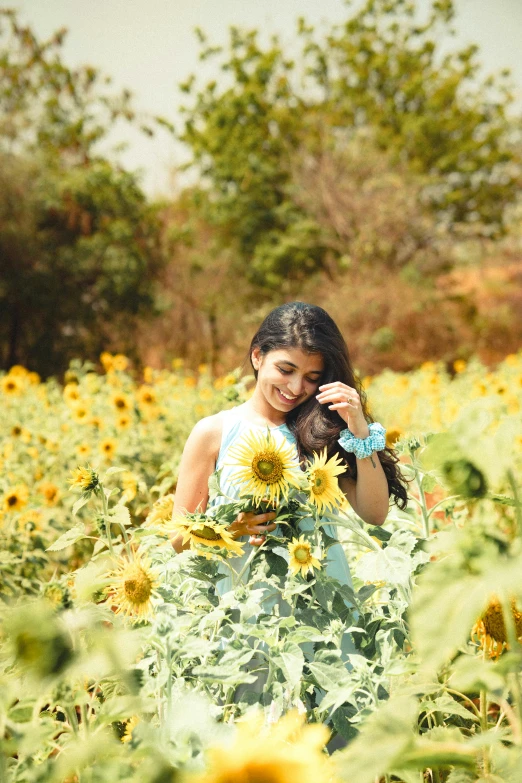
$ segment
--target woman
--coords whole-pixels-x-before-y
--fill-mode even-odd
[[[398,460],[392,449],[384,447],[383,428],[373,422],[366,408],[365,395],[351,365],[347,346],[336,324],[322,308],[301,302],[292,302],[276,308],[267,316],[252,340],[249,355],[257,382],[253,394],[247,402],[199,421],[190,434],[183,452],[175,498],[174,514],[208,509],[208,478],[217,469],[222,468],[221,487],[225,494],[238,498],[239,489],[228,480],[226,461],[231,446],[251,428],[269,428],[276,439],[284,438],[294,446],[301,461],[327,448],[329,458],[335,454],[342,458],[347,470],[339,479],[339,485],[356,514],[370,525],[382,525],[387,516],[390,496],[403,509],[407,504],[406,482],[397,467]],[[236,539],[248,536],[251,546],[260,546],[265,540],[266,534],[276,529],[275,511],[263,514],[240,513],[228,529]],[[329,550],[329,571],[344,583],[350,584],[349,570],[342,547],[337,544]],[[171,542],[178,553],[183,547],[180,534]],[[373,447],[377,442],[381,447],[378,451]]]

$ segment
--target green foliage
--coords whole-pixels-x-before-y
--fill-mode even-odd
[[[195,202],[218,231],[217,247],[234,245],[238,267],[264,292],[286,289],[321,270],[330,272],[350,250],[350,244],[330,250],[317,216],[304,207],[294,171],[296,160],[321,160],[326,151],[325,138],[335,139],[337,147],[345,150],[362,133],[368,135],[377,149],[387,151],[395,165],[405,166],[420,188],[420,199],[448,229],[466,222],[478,233],[495,234],[503,232],[506,206],[515,201],[521,175],[520,154],[515,145],[514,127],[508,112],[512,97],[503,77],[479,81],[479,62],[475,45],[441,56],[438,42],[442,33],[448,31],[455,10],[452,1],[432,2],[426,22],[419,22],[416,4],[405,0],[368,0],[341,25],[334,27],[323,42],[314,40],[314,30],[301,19],[298,32],[302,43],[301,82],[298,86],[296,62],[286,59],[277,36],[265,50],[258,44],[256,32],[231,28],[229,51],[210,46],[200,30],[201,60],[220,55],[224,87],[213,80],[199,90],[194,75],[181,87],[194,98],[191,107],[184,106],[186,120],[180,138],[192,148],[193,160],[204,179],[195,193]]]
[[[158,241],[158,222],[154,210],[147,205],[133,175],[120,171],[102,160],[69,169],[47,160],[32,162],[3,155],[0,176],[0,253],[3,261],[0,273],[0,306],[5,315],[0,333],[3,363],[8,366],[26,361],[42,374],[47,374],[84,348],[93,358],[99,354],[113,328],[121,333],[132,317],[154,307],[154,279],[163,263]]]
[[[128,330],[132,317],[154,309],[154,280],[163,264],[159,244],[159,223],[155,208],[147,204],[135,175],[122,171],[97,153],[99,142],[106,139],[117,120],[140,121],[132,109],[128,90],[118,97],[107,92],[108,79],[91,66],[69,69],[60,56],[66,31],[58,31],[49,41],[39,42],[30,28],[21,26],[14,11],[0,11],[0,255],[3,261],[0,276],[0,306],[4,315],[0,335],[0,362],[5,366],[26,362],[45,375],[62,366],[65,359],[84,351],[94,358],[113,330]]]

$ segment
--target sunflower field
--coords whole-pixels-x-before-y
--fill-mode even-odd
[[[337,544],[328,525],[318,525],[298,538],[273,537],[266,547],[245,549],[245,567],[231,572],[229,589],[222,578],[239,543],[227,537],[224,525],[235,509],[223,501],[214,519],[197,513],[180,522],[172,513],[179,461],[186,437],[200,418],[244,401],[250,392],[239,370],[215,379],[203,364],[194,372],[175,359],[170,370],[145,369],[138,379],[125,356],[104,353],[100,368],[73,361],[62,384],[17,365],[0,377],[0,597],[0,781],[12,783],[180,783],[378,783],[519,783],[522,778],[522,353],[509,355],[493,370],[476,361],[456,361],[450,374],[444,365],[428,362],[408,373],[385,372],[362,380],[374,419],[383,423],[409,480],[409,504],[403,511],[393,505],[383,527],[367,527],[345,503],[330,517],[350,563],[354,587],[341,585],[325,568],[326,552]],[[289,499],[277,511],[282,523],[303,511],[303,500]],[[308,482],[315,471],[339,472],[323,454],[309,467]],[[180,531],[191,547],[177,555],[170,541]],[[209,493],[219,497],[219,477],[213,476]]]

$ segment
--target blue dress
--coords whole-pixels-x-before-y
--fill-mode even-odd
[[[231,482],[230,478],[234,468],[225,464],[230,447],[251,429],[256,429],[266,432],[267,425],[258,425],[246,419],[243,412],[243,406],[237,406],[222,413],[223,426],[221,444],[216,464],[216,470],[222,470],[220,481],[221,491],[230,498],[239,498],[239,488]],[[352,581],[350,571],[344,550],[341,544],[337,543],[329,547],[327,555],[326,574],[336,579],[342,584],[352,587]],[[293,445],[297,453],[295,437],[286,424],[269,428],[277,444],[285,440]],[[221,572],[227,575],[217,583],[217,593],[222,595],[232,589],[232,576],[224,563],[220,568]],[[251,547],[248,543],[248,535],[239,540],[247,542],[243,555],[231,557],[230,562],[234,569],[239,572],[251,551]],[[301,520],[298,528],[300,532],[312,530],[315,522],[311,518]],[[324,528],[330,537],[337,539],[335,526],[325,524]],[[208,513],[212,515],[212,507],[220,503],[228,502],[225,498],[219,497],[213,503],[209,503]],[[280,534],[280,529],[273,532]]]

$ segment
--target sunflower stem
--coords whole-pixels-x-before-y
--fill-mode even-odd
[[[256,555],[262,548],[266,544],[266,539],[262,544],[256,547],[252,546],[252,550],[239,573],[237,574],[237,578],[235,586],[240,584],[243,576],[246,571],[249,567],[252,561]]]
[[[518,535],[522,537],[522,500],[519,498],[517,484],[513,472],[510,468],[507,472],[509,482],[513,493],[513,497],[515,502],[515,517],[518,531]]]
[[[511,607],[511,603],[505,593],[501,593],[500,598],[504,622],[507,633],[507,637],[511,651],[515,652],[520,646],[517,636],[516,626]],[[514,670],[509,673],[509,678],[511,682],[519,728],[518,735],[520,738],[522,723],[522,691],[518,671]]]
[[[110,528],[109,511],[108,506],[107,499],[103,485],[100,483],[99,485],[102,502],[103,510],[104,521],[108,545],[111,556],[114,557],[114,549],[112,543]]]

